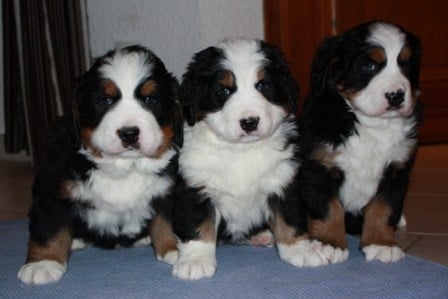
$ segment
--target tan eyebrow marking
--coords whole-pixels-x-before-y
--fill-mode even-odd
[[[140,92],[142,96],[147,96],[153,93],[157,86],[156,82],[152,80],[147,80],[140,88]]]
[[[379,64],[384,63],[386,60],[386,56],[385,51],[381,48],[374,48],[370,51],[369,56],[373,61],[374,61]]]
[[[112,97],[117,97],[119,93],[119,90],[115,83],[111,80],[105,80],[102,85],[103,91],[106,95],[108,95]]]

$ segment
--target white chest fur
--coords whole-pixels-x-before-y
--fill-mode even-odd
[[[283,195],[283,188],[290,183],[298,168],[298,164],[292,160],[294,148],[292,144],[284,149],[286,135],[295,132],[294,126],[285,123],[269,138],[248,144],[232,143],[219,139],[204,122],[200,122],[193,127],[187,127],[184,138],[185,142],[179,161],[181,171],[189,185],[195,187],[204,187],[203,191],[204,195],[210,197],[215,207],[217,216],[217,224],[222,217],[226,220],[228,232],[236,239],[256,225],[261,225],[269,216],[267,197],[271,194]]]
[[[76,183],[72,191],[72,196],[78,200],[86,202],[95,208],[86,211],[82,216],[87,222],[89,227],[101,233],[107,233],[116,236],[120,234],[131,236],[140,232],[142,225],[154,215],[149,203],[156,197],[165,195],[173,183],[172,179],[166,176],[159,176],[159,171],[166,167],[171,159],[175,154],[175,150],[169,150],[162,158],[157,160],[144,157],[132,159],[108,158],[92,159],[97,165],[97,169],[92,170],[87,181]]]
[[[390,119],[368,118],[358,115],[360,122],[357,126],[357,134],[350,137],[345,144],[338,147],[335,162],[344,172],[345,180],[340,192],[340,196],[346,210],[354,213],[358,213],[376,193],[377,189],[385,168],[390,163],[394,161],[399,162],[403,162],[407,161],[415,146],[417,140],[407,138],[415,123],[415,119]]]

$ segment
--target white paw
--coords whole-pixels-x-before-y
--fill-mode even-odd
[[[28,263],[21,267],[18,273],[18,278],[23,282],[29,284],[35,284],[40,285],[49,283],[59,281],[60,279],[66,271],[66,266],[54,261],[47,260],[43,260],[43,261]]]
[[[339,263],[343,262],[347,260],[349,255],[349,251],[348,249],[344,249],[327,244],[323,244],[322,242],[315,240],[314,239],[311,243],[312,248],[328,261],[331,264]]]
[[[329,264],[328,261],[312,247],[310,240],[301,240],[292,245],[280,244],[282,243],[277,244],[278,249],[280,258],[284,261],[298,267],[315,267]]]
[[[186,243],[178,243],[179,256],[173,267],[172,275],[185,280],[196,280],[207,277],[212,277],[216,270],[215,243],[208,243],[201,241],[190,241]]]
[[[249,244],[253,246],[258,246],[273,247],[275,243],[274,241],[274,237],[270,230],[265,230],[261,232],[249,238]]]
[[[166,253],[163,257],[161,256],[157,256],[157,259],[160,261],[167,263],[171,265],[174,265],[178,258],[178,252],[177,250],[173,250]]]
[[[90,244],[85,242],[81,239],[77,239],[79,238],[72,240],[71,250],[74,251],[83,249],[90,246]]]
[[[133,245],[135,247],[145,247],[151,245],[151,238],[150,236],[146,236],[146,237],[140,239],[136,241]]]
[[[404,214],[402,214],[399,221],[397,225],[398,228],[403,228],[407,226],[407,222]]]
[[[399,260],[404,258],[405,256],[404,252],[400,248],[396,246],[373,245],[369,245],[361,249],[365,254],[367,261],[379,260],[385,263],[396,262]]]

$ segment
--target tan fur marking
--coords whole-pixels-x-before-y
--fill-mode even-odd
[[[69,200],[73,199],[72,198],[72,191],[75,186],[75,182],[71,180],[66,180],[62,182],[60,188],[60,194],[61,198]]]
[[[257,81],[259,81],[265,78],[266,72],[264,69],[262,69],[258,71],[257,74]]]
[[[311,219],[308,222],[308,226],[310,237],[331,245],[335,247],[343,248],[344,249],[348,247],[347,241],[345,237],[344,211],[342,205],[338,199],[333,199],[329,205],[329,209],[327,217],[323,220]]]
[[[234,79],[233,75],[230,71],[226,71],[223,76],[219,81],[223,86],[230,87],[234,87]]]
[[[288,245],[292,245],[301,240],[309,240],[308,234],[300,235],[302,236],[297,236],[297,232],[296,229],[286,224],[282,216],[277,213],[273,215],[268,224],[274,236],[275,242]]]
[[[148,96],[152,94],[155,90],[157,86],[156,82],[152,80],[148,80],[141,86],[140,91],[142,96]]]
[[[164,257],[168,252],[177,250],[176,243],[177,242],[173,232],[171,223],[162,216],[157,214],[152,220],[150,225],[149,232],[151,239],[152,244],[158,257]]]
[[[385,51],[381,48],[374,48],[370,51],[369,56],[370,58],[378,64],[381,64],[385,62],[386,60],[386,55]]]
[[[405,61],[409,59],[412,55],[412,50],[410,46],[409,45],[405,45],[401,50],[398,59],[400,61]]]
[[[310,159],[320,162],[320,163],[329,168],[334,166],[335,162],[334,162],[339,153],[331,148],[332,147],[322,144],[315,148],[315,150],[310,154]]]
[[[157,150],[155,154],[156,159],[157,158],[160,158],[164,152],[165,153],[171,146],[174,135],[175,134],[173,129],[172,126],[169,125],[169,126],[162,127],[163,139],[161,144]]]
[[[364,221],[363,225],[361,243],[361,247],[363,247],[374,244],[377,245],[381,245],[392,246],[396,244],[394,236],[395,229],[387,224],[392,212],[391,207],[385,202],[383,198],[379,197],[374,197],[369,203],[363,210],[364,216]]]
[[[199,228],[199,240],[206,242],[216,243],[217,237],[214,222],[212,218],[207,218],[209,219],[205,220]]]
[[[60,264],[64,264],[67,262],[69,255],[72,241],[72,237],[70,232],[66,229],[61,229],[54,238],[48,241],[44,244],[38,244],[37,242],[30,240],[28,246],[27,263],[40,261],[45,260],[50,260],[59,262]]]
[[[356,96],[357,96],[359,92],[355,90],[351,89],[345,89],[344,83],[341,83],[337,85],[337,88],[340,95],[344,98],[350,101],[353,101]]]
[[[80,131],[80,135],[82,144],[87,148],[91,150],[93,156],[98,157],[102,157],[101,151],[92,144],[92,136],[94,132],[94,129],[89,127],[85,128],[82,128]]]
[[[105,94],[114,98],[118,96],[119,90],[115,83],[111,80],[105,80],[102,85],[103,91]]]

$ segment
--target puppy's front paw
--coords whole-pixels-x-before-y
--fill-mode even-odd
[[[174,265],[172,272],[173,276],[186,280],[196,280],[207,277],[211,277],[215,273],[216,267],[215,248],[215,244],[202,242],[203,241],[190,241],[187,243],[182,243],[178,245],[179,255]]]
[[[314,249],[310,241],[308,240],[301,240],[291,245],[281,244],[282,243],[277,244],[279,253],[281,259],[297,267],[315,267],[325,265],[329,264],[328,263],[327,259],[326,259]]]
[[[274,237],[270,230],[265,230],[255,235],[250,237],[249,241],[249,245],[254,246],[259,246],[272,247],[276,244],[275,243]]]
[[[157,256],[157,259],[160,261],[167,263],[171,265],[174,265],[176,262],[178,258],[178,251],[176,250],[171,250],[173,251],[169,251],[163,256]]]
[[[347,260],[349,255],[349,251],[347,248],[343,249],[339,247],[334,247],[331,245],[327,244],[323,244],[322,242],[315,240],[314,239],[311,243],[311,247],[331,264],[339,263],[343,262]]]
[[[404,252],[397,246],[372,245],[369,245],[362,248],[362,250],[365,254],[366,260],[369,261],[378,260],[384,263],[396,262],[405,257]]]
[[[54,261],[48,260],[43,260],[43,261],[28,263],[22,266],[18,273],[18,278],[23,282],[29,284],[35,284],[40,285],[49,283],[59,281],[60,279],[66,271],[66,266]]]

